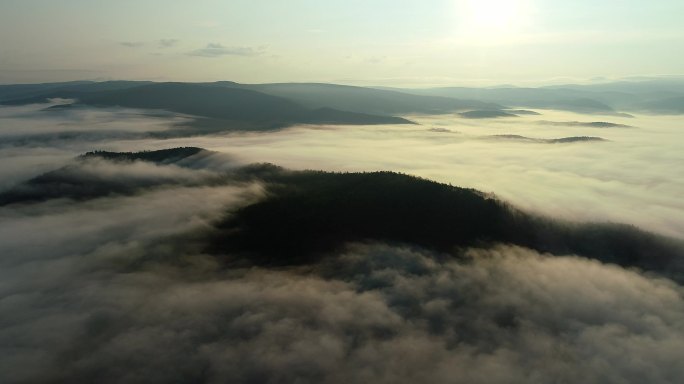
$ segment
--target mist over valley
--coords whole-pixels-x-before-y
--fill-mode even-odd
[[[253,1],[140,1],[136,3],[30,0],[0,3],[0,371],[2,384],[95,383],[393,383],[545,384],[550,383],[684,383],[684,123],[684,56],[674,48],[683,44],[682,2],[633,3],[545,0],[438,0],[433,2]]]

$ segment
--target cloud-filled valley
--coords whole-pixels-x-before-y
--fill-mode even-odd
[[[444,99],[423,99],[422,111],[400,109],[405,96],[382,94],[388,98],[372,106],[341,97],[340,105],[358,108],[353,116],[395,116],[415,124],[334,124],[324,121],[298,121],[263,130],[244,129],[243,122],[212,121],[211,129],[193,124],[207,117],[105,103],[104,108],[86,104],[46,110],[65,101],[0,107],[0,213],[0,354],[0,381],[10,383],[91,382],[111,383],[222,382],[385,383],[446,382],[491,383],[673,383],[684,377],[680,360],[684,353],[684,211],[680,122],[662,115],[590,115],[544,109],[494,118],[472,119],[461,116],[462,110],[478,110],[482,104],[433,115],[428,106],[446,104]],[[296,100],[308,111],[318,107],[308,93]],[[270,85],[271,95],[299,89]]]
[[[516,246],[471,247],[451,254],[414,246],[374,242],[350,243],[318,260],[274,269],[246,262],[227,268],[231,254],[209,253],[203,242],[217,233],[217,223],[253,203],[270,198],[263,183],[232,178],[231,186],[170,186],[132,195],[115,195],[80,201],[54,199],[39,203],[11,205],[0,209],[2,249],[2,317],[3,377],[6,382],[96,381],[101,382],[213,382],[296,381],[333,383],[355,381],[400,382],[461,380],[475,383],[572,382],[617,382],[628,380],[669,383],[683,374],[677,356],[682,353],[684,306],[681,287],[673,281],[576,256],[543,254]],[[139,174],[140,163],[110,163],[121,174]],[[176,165],[151,165],[177,172],[179,180],[187,177]],[[265,178],[272,172],[258,167],[247,171]]]
[[[593,0],[299,1],[0,1],[0,384],[226,384],[453,384],[684,384],[684,50],[684,0],[602,2]]]

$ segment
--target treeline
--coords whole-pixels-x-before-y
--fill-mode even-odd
[[[178,147],[176,148],[150,151],[148,150],[137,152],[112,152],[100,150],[92,151],[79,156],[80,159],[85,159],[100,158],[112,161],[146,161],[150,162],[161,163],[177,161],[184,158],[192,156],[204,150],[204,149],[196,147]]]

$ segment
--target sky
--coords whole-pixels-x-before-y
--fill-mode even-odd
[[[429,1],[407,0],[325,0],[238,0],[220,1],[136,0],[102,1],[78,0],[0,0],[0,83],[125,79],[193,81],[231,80],[241,82],[329,82],[364,85],[408,86],[522,84],[537,84],[592,81],[637,76],[680,75],[683,66],[684,27],[679,19],[684,12],[684,2],[677,0],[636,1],[632,0],[435,0]]]

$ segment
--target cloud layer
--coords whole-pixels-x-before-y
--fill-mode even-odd
[[[0,158],[10,169],[1,171],[15,183],[67,163],[72,156],[94,149],[130,150],[192,145],[221,149],[236,158],[202,155],[172,166],[143,163],[85,162],[79,171],[140,186],[133,195],[105,195],[85,201],[62,199],[0,207],[0,355],[0,381],[10,383],[62,382],[141,383],[194,382],[413,383],[417,382],[520,383],[673,383],[684,379],[684,290],[671,280],[570,255],[550,255],[508,245],[467,249],[458,258],[417,248],[377,243],[353,243],[313,264],[272,269],[250,265],[229,269],[223,262],[232,255],[210,254],[205,239],[215,231],[214,224],[244,205],[265,197],[263,186],[257,183],[215,183],[217,175],[239,162],[270,161],[297,168],[344,170],[392,169],[493,191],[525,207],[559,216],[619,219],[676,234],[681,229],[678,170],[676,123],[655,118],[632,121],[635,129],[600,131],[610,142],[547,145],[480,139],[491,134],[518,134],[537,139],[595,134],[589,127],[552,127],[506,122],[468,122],[451,117],[421,117],[422,127],[299,127],[282,132],[237,134],[167,140],[104,137],[97,142],[78,135],[51,141],[34,140],[36,135],[95,130],[138,133],[168,128],[177,118],[131,115],[129,111],[79,111],[43,118],[38,105],[21,110],[0,108],[5,138],[23,134],[26,141],[4,141]]]
[[[513,119],[482,120],[474,121],[451,116],[409,116],[421,126],[384,126],[362,127],[306,126],[276,132],[238,133],[221,136],[181,138],[170,140],[139,140],[145,132],[159,132],[187,119],[169,116],[143,116],[139,111],[78,109],[54,113],[35,113],[39,106],[0,109],[2,144],[0,157],[28,167],[3,167],[4,185],[8,186],[19,180],[26,171],[56,168],[46,153],[78,154],[95,149],[131,151],[194,145],[235,155],[242,163],[270,162],[294,169],[314,168],[335,171],[360,171],[391,170],[404,172],[451,184],[490,192],[526,210],[579,221],[609,221],[627,223],[671,236],[684,238],[684,206],[679,199],[684,183],[678,172],[682,161],[680,127],[676,119],[665,116],[610,117],[610,123],[631,125],[631,129],[607,129],[577,125],[572,126],[539,124],[553,120],[559,122],[590,120],[580,115],[545,111],[543,116],[524,116]],[[602,137],[604,142],[585,141],[547,145],[534,145],[565,137]],[[480,140],[493,135],[500,137],[524,137],[530,140]],[[36,151],[36,156],[26,150],[27,145]]]
[[[338,257],[308,270],[222,270],[211,257],[197,253],[188,237],[175,232],[180,228],[193,231],[204,226],[204,221],[195,219],[180,227],[188,213],[177,211],[154,218],[124,220],[126,231],[117,226],[84,233],[90,238],[100,237],[100,244],[61,254],[42,249],[43,258],[4,263],[2,314],[3,376],[7,382],[89,381],[108,382],[313,382],[332,383],[355,382],[408,383],[416,382],[537,383],[675,382],[684,375],[679,359],[684,350],[684,305],[681,288],[670,282],[575,257],[555,257],[505,245],[491,250],[472,249],[464,261],[449,261],[424,251],[376,244],[352,245]],[[82,229],[60,233],[61,242],[83,236]],[[193,194],[177,193],[163,200],[177,205]],[[154,194],[143,201],[160,200]],[[103,244],[101,236],[112,238]]]
[[[684,189],[684,181],[679,170],[684,158],[679,149],[682,144],[681,127],[674,118],[662,116],[639,116],[635,118],[610,118],[610,122],[631,125],[631,129],[576,126],[550,126],[536,122],[553,118],[558,121],[593,120],[574,114],[546,111],[543,116],[524,116],[508,119],[469,120],[450,115],[432,116],[408,116],[410,120],[418,122],[420,126],[339,127],[331,126],[302,126],[279,132],[178,140],[161,143],[147,142],[139,148],[175,145],[190,145],[231,153],[246,162],[265,161],[296,169],[314,168],[335,171],[359,171],[392,170],[493,193],[523,209],[578,221],[609,221],[627,223],[675,237],[684,237],[684,205],[679,197]],[[607,140],[535,145],[534,141],[543,142],[566,137],[600,137]],[[480,140],[491,135],[519,135],[531,140]]]

